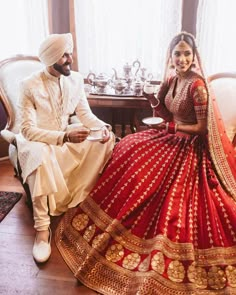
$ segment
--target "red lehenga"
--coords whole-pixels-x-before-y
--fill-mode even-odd
[[[100,293],[109,295],[116,294],[122,295],[183,294],[236,294],[236,212],[235,153],[221,126],[221,119],[217,121],[215,108],[206,91],[206,84],[198,75],[191,72],[184,89],[174,104],[172,94],[175,78],[171,79],[165,99],[166,108],[171,111],[177,119],[189,123],[194,122],[197,116],[203,119],[208,113],[208,128],[209,132],[207,136],[196,136],[178,133],[173,134],[153,129],[126,136],[115,148],[111,160],[91,194],[77,208],[71,209],[65,214],[56,231],[56,243],[63,257],[75,276],[84,284]]]

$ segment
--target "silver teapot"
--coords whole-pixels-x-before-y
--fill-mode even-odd
[[[102,73],[100,73],[97,77],[94,73],[90,72],[87,77],[87,80],[90,85],[94,86],[97,93],[105,93],[106,86],[110,84],[111,82],[111,80],[106,74]]]
[[[112,69],[114,72],[114,74],[112,78],[112,83],[111,85],[113,89],[114,89],[116,94],[122,94],[127,87],[127,83],[126,79],[118,77],[117,72],[115,68],[112,68]]]
[[[119,79],[117,79],[112,82],[112,86],[114,89],[116,94],[122,94],[124,90],[127,86],[127,82],[123,79],[117,78]]]

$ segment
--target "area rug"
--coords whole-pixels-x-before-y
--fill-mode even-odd
[[[1,222],[14,206],[20,199],[22,195],[21,193],[15,192],[8,192],[0,191],[0,222]]]

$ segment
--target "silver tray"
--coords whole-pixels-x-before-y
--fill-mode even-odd
[[[115,91],[111,89],[110,91],[110,89],[104,92],[98,92],[95,90],[89,91],[89,94],[92,95],[108,96],[123,97],[144,97],[142,93],[141,95],[136,95],[132,92],[128,92],[118,93],[120,94],[115,93]]]

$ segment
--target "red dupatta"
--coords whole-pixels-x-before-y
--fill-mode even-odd
[[[210,86],[208,86],[209,93],[208,106],[208,131],[209,145],[211,156],[213,160],[216,170],[222,183],[226,189],[232,196],[236,201],[236,151],[234,148],[232,143],[227,136],[223,121],[220,114],[214,93]]]

